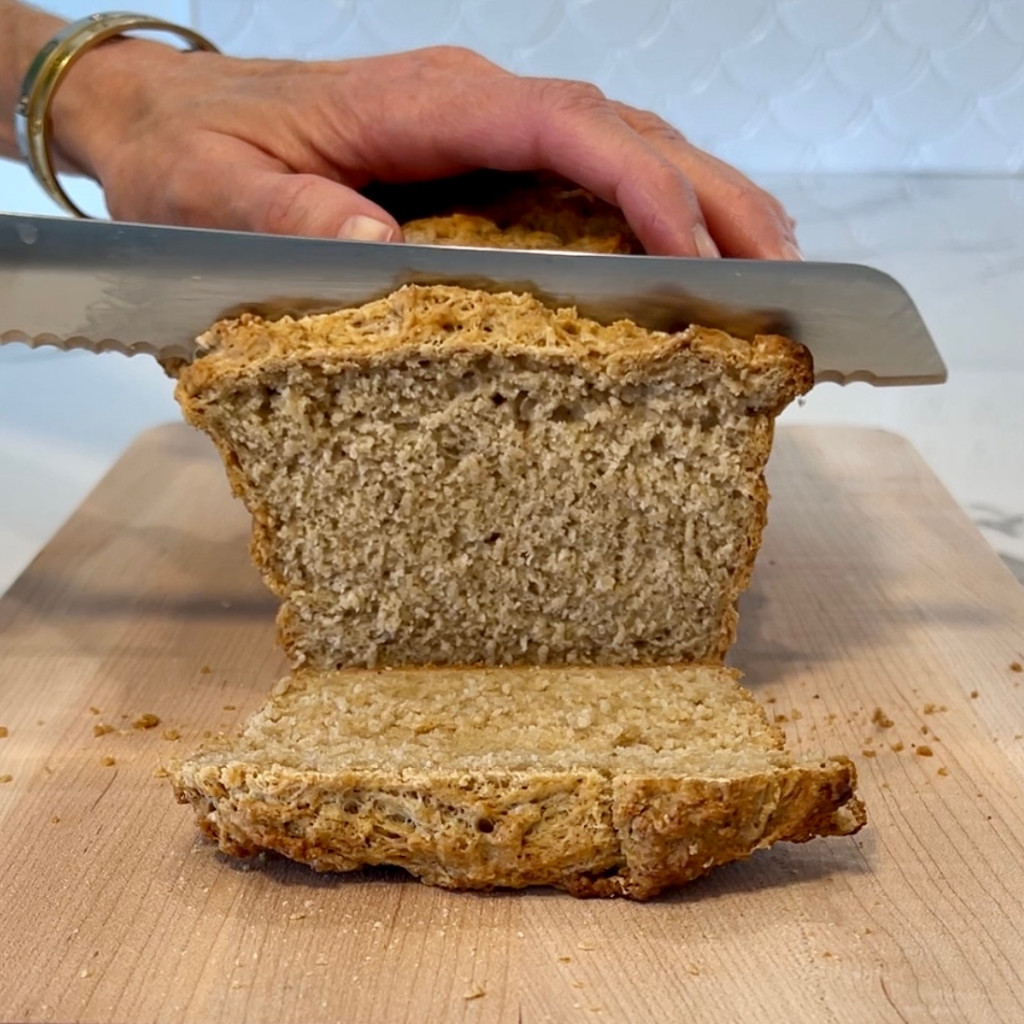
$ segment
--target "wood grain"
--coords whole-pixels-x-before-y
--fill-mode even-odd
[[[205,730],[235,728],[286,667],[273,645],[273,604],[246,559],[247,521],[205,440],[176,425],[144,435],[0,602],[0,774],[12,778],[0,786],[0,1021],[670,1021],[1018,1021],[1024,1012],[1024,676],[1009,667],[1024,660],[1024,592],[909,447],[895,436],[852,428],[781,430],[771,468],[771,520],[732,659],[802,751],[850,752],[858,763],[872,824],[856,838],[777,847],[651,904],[577,901],[560,893],[452,894],[422,886],[393,871],[329,878],[273,858],[246,871],[197,837],[190,810],[176,805],[158,766],[198,744]],[[146,712],[162,719],[153,729],[132,726]]]

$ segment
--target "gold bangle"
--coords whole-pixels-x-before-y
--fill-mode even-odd
[[[50,149],[51,107],[58,85],[75,62],[90,49],[111,38],[131,31],[146,30],[163,32],[178,36],[186,42],[190,51],[200,50],[219,52],[216,46],[194,30],[145,15],[114,12],[92,15],[67,25],[43,46],[32,62],[23,80],[15,114],[15,132],[19,151],[38,183],[68,213],[81,218],[88,217],[66,194],[57,177]]]

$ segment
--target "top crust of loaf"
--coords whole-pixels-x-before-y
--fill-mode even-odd
[[[738,378],[759,411],[777,411],[813,385],[811,354],[802,346],[778,335],[759,335],[749,342],[721,331],[693,326],[677,334],[647,330],[626,319],[606,326],[578,315],[573,307],[551,310],[530,294],[494,293],[448,285],[408,285],[381,299],[337,312],[269,321],[250,314],[217,323],[198,340],[206,353],[181,374],[185,394],[195,394],[226,376],[246,376],[310,359],[327,368],[398,364],[412,358],[443,358],[461,354],[492,353],[508,357],[540,357],[573,365],[620,380],[654,377],[679,358],[714,363]]]

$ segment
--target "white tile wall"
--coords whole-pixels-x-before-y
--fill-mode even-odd
[[[519,72],[590,79],[618,98],[656,110],[699,143],[751,173],[920,171],[991,174],[1024,172],[1024,0],[465,0],[137,0],[131,8],[193,23],[226,50],[236,54],[337,58],[439,43],[464,44]],[[0,208],[54,210],[31,189],[24,173],[0,161]],[[45,0],[41,5],[71,18],[96,9],[90,0]],[[101,198],[87,188],[78,194],[91,211],[102,212]]]
[[[589,79],[620,99],[658,111],[699,143],[751,172],[836,171],[936,171],[1016,173],[1024,169],[1024,2],[1017,0],[471,0],[191,0],[195,24],[226,49],[239,54],[336,58],[439,43],[464,44],[519,72]]]

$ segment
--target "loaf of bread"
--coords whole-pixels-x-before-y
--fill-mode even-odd
[[[529,249],[557,249],[606,253],[639,254],[645,251],[620,210],[573,183],[551,173],[516,174],[482,171],[414,186],[378,187],[373,196],[400,219],[406,243]]]
[[[178,799],[193,805],[200,828],[228,854],[244,856],[271,849],[320,870],[349,871],[368,865],[398,865],[428,883],[457,890],[551,885],[581,896],[623,896],[644,900],[778,841],[854,833],[864,822],[863,807],[854,794],[855,771],[848,759],[798,760],[786,753],[781,735],[729,669],[711,667],[525,668],[350,671],[320,675],[303,671],[284,681],[236,739],[218,741],[171,772]]]
[[[747,584],[766,517],[765,467],[777,412],[812,385],[811,359],[804,348],[776,335],[744,340],[697,327],[673,334],[645,330],[628,321],[604,326],[522,294],[494,294],[452,286],[407,286],[379,301],[329,314],[269,321],[249,316],[215,325],[201,340],[207,353],[181,372],[176,393],[187,419],[210,435],[222,453],[233,487],[254,516],[252,553],[267,583],[281,598],[280,635],[293,663],[324,671],[352,665],[719,662],[735,635],[737,597]]]
[[[753,699],[720,663],[736,632],[736,600],[748,581],[766,518],[764,471],[778,412],[813,383],[810,354],[776,335],[744,340],[698,326],[670,335],[625,322],[602,325],[526,295],[417,284],[352,310],[272,321],[250,316],[218,323],[201,339],[205,355],[181,371],[176,394],[187,419],[213,437],[234,487],[253,515],[252,553],[267,583],[283,599],[278,630],[295,669],[236,738],[217,741],[172,770],[177,797],[193,806],[200,828],[229,855],[275,851],[324,871],[396,864],[430,884],[459,889],[553,885],[579,896],[649,897],[778,841],[853,833],[865,823],[852,764],[844,758],[795,760]],[[417,190],[406,209],[390,201],[410,242],[640,252],[620,212],[563,180],[483,175]]]

